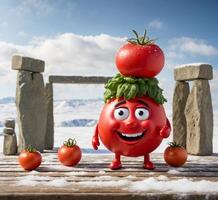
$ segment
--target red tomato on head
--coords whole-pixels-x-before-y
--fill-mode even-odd
[[[81,159],[82,155],[82,153],[80,147],[76,145],[76,141],[72,139],[68,139],[60,149],[59,147],[58,154],[58,158],[61,163],[66,166],[74,166],[78,164]]]
[[[19,164],[26,170],[30,171],[35,169],[39,167],[41,163],[42,159],[42,157],[40,153],[30,146],[31,147],[29,147],[21,152],[19,156]]]
[[[165,113],[163,106],[154,102],[152,99],[146,96],[140,97],[142,98],[137,97],[133,99],[129,100],[119,99],[115,99],[105,105],[101,113],[99,120],[98,126],[98,130],[99,136],[104,145],[111,151],[117,154],[127,156],[142,156],[151,152],[157,148],[160,144],[163,138],[160,133],[162,129],[166,124],[167,119]]]
[[[153,77],[157,75],[162,69],[164,65],[164,55],[162,50],[155,44],[144,45],[146,46],[128,43],[119,49],[116,55],[116,65],[121,74],[125,76],[142,77],[144,78],[149,77]]]
[[[137,32],[133,30],[134,34],[136,35],[136,39],[131,39],[127,41],[130,41],[119,49],[116,55],[116,65],[121,74],[125,76],[141,77],[143,78],[156,76],[162,69],[164,65],[164,60],[165,60],[163,52],[159,46],[153,43],[155,41],[149,39],[146,35],[146,30],[144,36],[140,37],[137,33]]]

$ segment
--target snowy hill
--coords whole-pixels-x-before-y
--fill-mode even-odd
[[[15,102],[15,98],[13,97],[4,97],[6,98],[1,98],[0,100],[0,104],[4,104],[13,103]]]
[[[100,111],[103,104],[103,100],[101,99],[94,99],[86,100],[76,99],[72,99],[70,100],[60,100],[54,101],[54,110],[55,126],[60,127],[90,127],[94,126],[97,122],[98,116]],[[3,127],[4,121],[7,118],[16,118],[16,114],[15,99],[12,97],[8,97],[0,99],[0,111],[1,109],[0,118],[0,127]]]

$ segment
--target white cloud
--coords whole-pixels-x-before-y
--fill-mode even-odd
[[[209,44],[205,41],[200,39],[191,38],[187,37],[181,37],[179,38],[175,38],[170,40],[169,43],[169,49],[175,53],[179,55],[183,54],[187,54],[203,56],[213,56],[218,55],[218,49],[215,47]]]
[[[149,23],[149,27],[156,29],[162,29],[164,25],[165,24],[161,21],[157,19],[154,20]]]
[[[0,42],[0,82],[1,96],[10,95],[14,95],[14,90],[10,91],[11,88],[15,88],[16,72],[11,70],[10,66],[11,58],[13,54],[21,54],[35,58],[45,60],[46,64],[46,70],[45,75],[57,74],[58,75],[113,75],[117,72],[114,61],[116,50],[124,43],[126,38],[113,37],[109,35],[103,34],[92,36],[83,36],[70,33],[65,33],[53,37],[47,38],[36,38],[28,45],[23,46],[14,44],[15,43]]]
[[[115,72],[114,62],[114,58],[116,50],[120,47],[125,40],[124,38],[120,38],[114,37],[104,34],[93,36],[85,36],[77,35],[70,33],[65,33],[52,38],[35,40],[34,44],[38,43],[37,45],[32,47],[31,54],[45,60],[47,64],[46,69],[47,74],[55,74],[53,73],[62,74],[71,74],[96,75],[109,75]]]

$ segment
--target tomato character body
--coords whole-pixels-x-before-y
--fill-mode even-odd
[[[19,164],[26,170],[30,171],[35,169],[39,167],[41,163],[42,159],[42,158],[41,154],[37,151],[31,151],[33,152],[26,150],[24,150],[20,153],[19,158]]]
[[[164,65],[164,56],[163,52],[158,45],[154,44],[142,45],[128,43],[119,49],[116,55],[116,65],[121,74],[125,76],[142,77],[153,77],[157,75],[162,69]]]
[[[187,160],[188,154],[186,150],[184,148],[177,144],[172,142],[171,144],[170,142],[170,146],[165,149],[164,154],[164,159],[168,165],[175,167],[179,167],[183,165],[184,165]]]
[[[120,156],[129,156],[131,157],[144,156],[144,167],[147,169],[153,169],[154,167],[153,163],[151,163],[149,158],[149,154],[157,148],[160,144],[163,138],[168,137],[170,132],[170,125],[168,120],[167,120],[163,106],[155,102],[150,98],[146,96],[141,97],[136,97],[130,100],[126,100],[122,98],[112,100],[108,103],[106,103],[100,115],[99,121],[96,130],[92,143],[95,150],[99,144],[99,142],[97,138],[98,134],[102,142],[109,150],[115,153],[115,159],[110,166],[111,169],[117,169],[121,167]]]
[[[74,166],[78,164],[81,159],[82,155],[82,153],[80,147],[76,145],[75,140],[69,139],[68,141],[64,143],[64,145],[60,148],[58,150],[58,158],[61,163],[66,166]]]

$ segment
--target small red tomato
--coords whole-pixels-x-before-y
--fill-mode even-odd
[[[67,140],[69,141],[65,141],[63,145],[58,151],[58,158],[61,163],[66,166],[74,166],[78,164],[81,159],[82,154],[81,151],[80,147],[76,145],[76,140],[71,138]]]
[[[19,158],[19,164],[26,170],[30,171],[35,169],[39,167],[41,163],[42,159],[42,157],[40,153],[35,149],[31,146],[28,147],[20,153]]]
[[[140,77],[144,78],[149,77],[153,77],[157,75],[162,69],[164,65],[164,60],[165,60],[163,51],[161,49],[158,45],[154,44],[154,40],[149,40],[149,39],[146,35],[146,30],[144,36],[140,37],[134,29],[133,31],[136,36],[136,40],[135,38],[128,40],[128,43],[121,47],[118,51],[115,59],[116,65],[121,74],[125,76]]]
[[[188,155],[187,151],[183,147],[179,145],[174,142],[169,143],[170,146],[165,149],[164,154],[164,159],[168,165],[175,167],[179,167],[183,165],[187,160]]]

